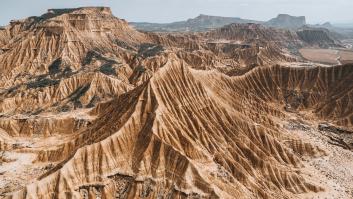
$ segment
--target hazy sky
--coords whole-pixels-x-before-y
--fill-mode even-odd
[[[131,21],[164,22],[171,22],[195,17],[200,14],[237,17],[260,20],[267,20],[275,16],[280,13],[285,13],[298,16],[303,15],[307,17],[308,23],[320,23],[328,21],[336,23],[353,23],[353,0],[0,0],[0,25],[5,25],[12,19],[18,19],[30,16],[37,16],[43,14],[49,8],[63,8],[85,6],[110,6],[115,16]]]

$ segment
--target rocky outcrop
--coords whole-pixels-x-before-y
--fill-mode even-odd
[[[277,17],[272,19],[265,23],[267,26],[281,28],[296,29],[306,25],[306,21],[305,16],[298,16],[300,17],[291,16],[287,14],[279,14]]]
[[[320,123],[318,126],[318,128],[321,132],[322,133],[330,139],[329,143],[343,148],[347,150],[349,150],[353,151],[353,131],[348,129],[344,128],[327,123]]]
[[[342,46],[339,40],[339,36],[336,35],[330,32],[329,30],[321,28],[315,28],[305,27],[301,29],[300,29],[296,32],[299,38],[303,41],[312,46],[317,46],[322,48],[337,47],[342,47]]]
[[[353,71],[351,65],[328,67],[307,66],[303,67],[278,65],[296,60],[289,50],[305,45],[293,32],[268,28],[254,24],[234,24],[204,33],[187,34],[141,33],[129,27],[126,22],[113,16],[108,8],[52,9],[42,16],[15,21],[0,32],[0,39],[8,50],[0,54],[0,113],[0,149],[15,157],[21,167],[2,175],[6,189],[1,189],[0,194],[9,199],[42,198],[251,198],[292,198],[307,193],[315,195],[326,188],[311,180],[302,172],[303,160],[321,157],[327,155],[326,151],[293,135],[288,127],[282,122],[295,114],[307,114],[309,121],[323,120],[348,128],[353,128],[352,105],[353,90],[351,83]],[[296,129],[302,128],[299,123],[290,127]]]

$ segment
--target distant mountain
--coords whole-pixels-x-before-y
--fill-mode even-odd
[[[320,26],[327,28],[333,28],[333,26],[330,22],[326,22],[324,23]]]
[[[306,25],[306,20],[304,16],[297,17],[286,14],[280,14],[276,17],[266,22],[247,19],[243,19],[238,17],[229,17],[213,16],[201,14],[195,18],[189,19],[185,21],[174,22],[170,23],[157,23],[139,22],[135,22],[129,23],[134,27],[139,30],[157,32],[183,32],[192,31],[190,32],[206,31],[212,29],[218,28],[234,23],[242,24],[247,23],[263,24],[263,25],[271,27],[289,29],[296,29]]]
[[[334,31],[330,31],[329,29],[325,28],[316,27],[310,26],[303,26],[303,27],[297,30],[296,32],[300,39],[301,40],[310,45],[317,46],[319,46],[323,48],[336,47],[342,47],[340,40],[344,38],[342,35]]]
[[[266,22],[247,19],[243,19],[238,17],[229,17],[213,16],[201,14],[195,18],[193,18],[183,21],[168,23],[160,23],[138,22],[134,22],[128,23],[133,26],[138,30],[150,32],[198,32],[207,31],[222,27],[227,25],[234,24],[245,24],[247,23],[260,24],[264,26],[275,28],[284,29],[295,31],[302,29],[306,27],[305,35],[308,31],[308,27],[313,28],[318,28],[317,33],[323,35],[327,35],[334,40],[348,39],[353,38],[353,28],[346,28],[335,25],[333,25],[329,22],[322,24],[311,25],[306,23],[306,19],[305,16],[293,16],[286,14],[280,14],[276,17]],[[312,29],[309,34],[312,35],[312,34],[316,35]],[[326,46],[326,44],[330,44],[333,42],[328,42],[323,45]]]
[[[201,14],[195,18],[193,18],[183,21],[168,23],[160,23],[138,22],[130,22],[129,24],[134,27],[138,30],[152,32],[199,32],[206,31],[218,28],[235,23],[238,24],[252,23],[257,24],[261,24],[268,27],[293,30],[294,31],[304,27],[304,26],[314,28],[324,28],[335,34],[335,38],[344,39],[348,39],[353,38],[353,27],[339,25],[335,24],[333,25],[329,22],[322,24],[311,25],[306,23],[306,19],[305,16],[293,16],[286,14],[280,14],[276,17],[266,22],[247,19],[243,19],[238,17],[229,17],[213,16]]]
[[[229,17],[211,16],[202,14],[194,18],[184,21],[169,23],[157,23],[139,22],[135,22],[129,23],[137,29],[146,31],[161,32],[176,32],[195,31],[195,32],[208,30],[225,26],[234,23],[241,23],[239,24],[248,23],[261,23],[263,22],[252,20],[239,18],[237,17]]]
[[[342,40],[343,39],[352,39],[353,37],[353,27],[343,27],[339,25],[335,24],[334,25],[329,22],[325,22],[327,23],[312,25],[305,25],[308,27],[321,29],[325,29],[330,31],[331,36],[332,36],[336,39]]]
[[[281,28],[296,29],[306,25],[306,20],[305,16],[301,16],[297,17],[295,16],[291,16],[287,14],[279,14],[277,17],[272,19],[265,23],[265,25],[272,27]]]

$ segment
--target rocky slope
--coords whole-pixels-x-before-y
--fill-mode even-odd
[[[307,25],[304,16],[298,17],[292,16],[285,14],[279,14],[277,17],[265,22],[256,21],[237,18],[222,17],[203,15],[201,15],[193,19],[185,21],[166,24],[140,23],[129,23],[139,30],[151,32],[205,32],[214,30],[225,29],[234,26],[238,26],[243,28],[248,27],[249,29],[262,26],[262,29],[268,28],[267,33],[276,32],[277,36],[281,32],[283,32],[282,38],[290,34],[292,38],[288,38],[291,40],[295,39],[309,46],[315,46],[323,48],[336,47],[343,47],[340,40],[347,38],[344,34],[339,33],[338,29],[334,28],[327,28],[323,26],[319,26]],[[292,43],[295,41],[289,41]]]
[[[128,26],[127,22],[113,16],[109,8],[98,7],[73,9],[54,9],[41,16],[13,22],[0,32],[0,81],[0,163],[0,197],[12,199],[37,198],[257,198],[304,198],[308,196],[321,196],[335,198],[349,198],[353,176],[348,170],[321,167],[335,177],[341,179],[344,171],[345,180],[335,181],[340,191],[332,190],[330,184],[314,181],[317,176],[328,182],[333,180],[327,176],[318,174],[319,170],[307,165],[307,161],[321,160],[331,156],[331,145],[338,147],[337,154],[348,154],[346,160],[350,160],[351,133],[353,128],[353,88],[351,84],[353,69],[351,65],[328,67],[294,63],[297,57],[291,51],[307,44],[291,31],[273,29],[254,24],[234,24],[203,33],[178,33],[172,34],[139,32]],[[305,131],[311,128],[312,134],[323,132],[332,142],[321,139],[319,145],[311,139],[296,136],[298,129]],[[320,122],[331,123],[325,126],[313,127]]]
[[[210,198],[210,197],[231,198],[236,195],[240,198],[267,198],[291,196],[295,194],[310,192],[323,192],[324,188],[308,182],[300,174],[301,157],[321,157],[326,153],[319,148],[292,138],[288,135],[280,132],[287,131],[277,124],[276,120],[287,116],[282,107],[294,110],[312,110],[316,116],[352,128],[352,114],[341,107],[342,103],[352,98],[352,88],[339,88],[351,80],[352,66],[344,66],[332,68],[294,68],[277,66],[268,68],[259,68],[242,77],[229,77],[217,72],[194,71],[181,62],[176,60],[169,62],[148,81],[122,97],[98,107],[93,111],[100,116],[85,129],[56,145],[38,150],[38,161],[59,162],[57,166],[21,191],[15,193],[10,198],[25,198],[34,196],[63,198],[92,196],[130,198],[142,197],[153,198],[159,197],[186,198],[192,196]],[[337,98],[335,102],[322,100],[333,97]],[[278,78],[271,78],[275,73]],[[272,104],[283,104],[276,107]]]
[[[343,37],[341,35],[333,32],[331,32],[327,29],[323,28],[319,28],[307,27],[308,26],[298,29],[296,32],[299,38],[303,41],[313,46],[317,46],[323,48],[337,47],[341,47],[343,46],[340,41]]]
[[[113,16],[108,8],[87,8],[83,9],[52,10],[40,17],[34,17],[19,21],[14,21],[0,32],[0,40],[4,43],[1,47],[2,51],[0,55],[1,69],[0,109],[3,115],[30,114],[39,114],[47,111],[66,111],[78,108],[86,108],[93,107],[97,101],[103,101],[124,93],[149,78],[150,74],[159,69],[169,58],[169,53],[174,53],[193,67],[201,69],[214,68],[226,73],[237,70],[241,67],[265,65],[283,61],[295,60],[293,56],[288,54],[286,49],[301,45],[297,38],[288,32],[283,32],[267,29],[260,26],[248,24],[231,26],[204,34],[170,34],[142,33],[132,29],[126,22]],[[229,37],[225,32],[231,33],[235,37]],[[271,43],[265,42],[271,39]]]
[[[277,17],[272,19],[265,23],[267,26],[281,28],[296,29],[306,25],[306,20],[305,16],[298,16],[300,17],[291,16],[287,14],[279,14]]]
[[[68,108],[74,106],[86,106],[98,98],[103,99],[113,95],[118,95],[125,92],[132,87],[128,79],[134,70],[127,65],[134,55],[131,51],[137,51],[137,49],[128,50],[129,46],[137,46],[147,40],[144,35],[130,28],[126,21],[113,17],[108,8],[86,8],[82,9],[52,10],[40,17],[35,17],[13,22],[1,32],[1,37],[4,43],[1,47],[3,51],[0,55],[1,69],[1,93],[2,97],[0,109],[5,114],[32,112],[40,113],[45,108],[64,106]]]

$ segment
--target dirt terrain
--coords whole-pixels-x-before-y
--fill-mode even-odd
[[[311,181],[319,184],[320,186],[325,187],[325,191],[318,193],[306,193],[298,195],[301,198],[343,198],[353,198],[353,187],[351,182],[353,181],[352,169],[353,167],[352,163],[353,157],[352,150],[346,149],[332,143],[330,136],[332,132],[323,131],[318,128],[320,124],[316,121],[310,121],[308,114],[303,113],[297,114],[291,114],[287,117],[291,119],[282,122],[283,126],[287,129],[289,134],[293,135],[303,141],[318,147],[324,151],[325,151],[325,155],[313,158],[303,157],[303,168],[301,171],[304,176]]]
[[[337,63],[340,52],[331,50],[318,51],[327,55],[326,59],[336,66],[304,62],[296,53],[300,48],[314,58],[321,58],[313,49],[312,43],[337,46],[335,41],[327,35],[312,40],[318,32],[306,31],[300,38],[296,32],[266,27],[258,24],[232,24],[209,31],[196,33],[164,33],[142,32],[133,29],[126,21],[113,16],[108,7],[86,7],[71,9],[51,9],[41,16],[14,21],[0,31],[0,198],[12,199],[53,198],[107,198],[262,198],[266,199],[275,198],[353,198],[353,160],[353,65]]]
[[[309,49],[300,49],[299,51],[304,58],[311,61],[321,63],[334,65],[335,64],[345,64],[352,63],[353,61],[353,51],[346,49],[348,50],[336,49],[322,49],[313,48]]]
[[[303,57],[308,60],[315,62],[323,63],[328,64],[338,64],[339,54],[340,53],[338,50],[330,49],[300,49],[300,52]]]
[[[347,50],[342,50],[339,52],[340,58],[340,60],[342,64],[353,63],[353,51]]]

